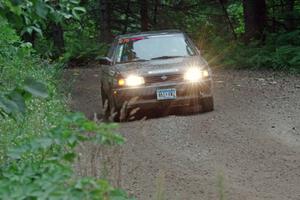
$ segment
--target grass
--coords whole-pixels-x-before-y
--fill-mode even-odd
[[[156,189],[155,200],[163,200],[167,199],[165,197],[165,172],[163,170],[159,170],[159,172],[157,178]]]
[[[217,185],[219,197],[219,200],[226,200],[225,193],[224,179],[224,175],[223,173],[219,173],[217,179]]]

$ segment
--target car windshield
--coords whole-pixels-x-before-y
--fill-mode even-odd
[[[119,44],[116,51],[116,63],[137,62],[141,62],[156,59],[166,59],[178,57],[193,56],[195,55],[195,50],[183,35],[179,34],[175,35],[165,35],[140,37],[121,39],[119,40]]]

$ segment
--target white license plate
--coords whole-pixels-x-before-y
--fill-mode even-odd
[[[157,89],[156,94],[157,92],[157,100],[167,100],[176,99],[176,89],[172,88],[168,89]]]

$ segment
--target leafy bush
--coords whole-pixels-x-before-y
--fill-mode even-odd
[[[234,2],[228,6],[227,10],[230,16],[235,28],[234,29],[234,30],[237,35],[240,35],[244,33],[245,32],[245,28],[243,12],[243,7],[242,2]]]
[[[99,42],[99,38],[97,38],[98,33],[96,33],[97,28],[95,23],[92,20],[86,19],[85,25],[83,26],[79,23],[74,23],[66,25],[65,30],[69,30],[70,31],[65,31],[65,40],[66,48],[65,46],[66,51],[64,55],[63,56],[64,60],[90,60],[90,59],[94,60],[95,58],[96,57],[100,55],[104,55],[107,49],[107,44],[101,43]]]
[[[72,19],[79,19],[81,14],[86,12],[83,7],[79,6],[80,2],[79,0],[71,0],[73,1],[65,0],[57,1],[37,0],[21,0],[23,1],[17,0],[13,1],[9,0],[2,0],[0,3],[0,15],[7,18],[10,23],[15,29],[19,31],[21,35],[27,34],[31,35],[35,33],[41,36],[43,35],[43,30],[47,29],[49,22],[53,22],[57,24],[61,23],[65,20]]]
[[[64,112],[65,107],[57,91],[56,87],[57,81],[52,77],[56,75],[55,68],[47,63],[36,58],[35,57],[32,52],[31,45],[22,43],[13,30],[8,25],[6,21],[2,18],[0,18],[0,70],[1,68],[0,78],[1,82],[0,87],[1,94],[7,93],[15,88],[23,88],[24,80],[28,77],[34,78],[36,80],[43,80],[43,82],[47,87],[49,94],[47,101],[44,101],[40,99],[32,99],[27,102],[27,109],[26,116],[17,120],[17,122],[10,119],[2,120],[1,118],[0,125],[1,138],[0,141],[0,163],[5,161],[4,156],[8,146],[12,144],[16,144],[24,138],[29,138],[32,136],[40,134],[44,128],[50,127],[54,125],[58,117]]]
[[[228,67],[239,68],[264,69],[284,70],[294,72],[300,72],[300,31],[298,30],[293,32],[276,34],[268,34],[268,36],[263,44],[259,41],[253,41],[249,44],[245,44],[239,41],[229,41],[221,37],[214,34],[207,38],[202,46],[204,46],[204,55],[212,66]],[[200,36],[197,38],[201,38]]]
[[[81,114],[72,114],[64,117],[58,125],[46,131],[40,136],[36,136],[30,139],[24,140],[15,147],[8,149],[6,164],[1,166],[0,175],[0,198],[3,199],[92,199],[111,199],[115,198],[124,199],[128,199],[126,194],[122,190],[117,190],[110,186],[108,182],[104,180],[98,180],[91,178],[75,179],[73,173],[71,164],[76,156],[75,148],[78,143],[86,141],[92,141],[101,144],[121,144],[123,140],[122,136],[117,135],[112,132],[116,125],[103,124],[97,125],[96,123],[89,121]],[[87,136],[85,133],[89,131],[95,132],[95,136]]]
[[[33,52],[31,45],[21,42],[14,31],[4,19],[0,17],[0,89],[0,111],[3,115],[0,115],[0,199],[104,199],[129,199],[122,190],[115,189],[105,180],[97,180],[93,178],[76,178],[71,166],[76,156],[75,146],[83,142],[90,141],[105,145],[123,144],[123,138],[114,133],[116,126],[112,124],[97,124],[88,120],[82,114],[69,114],[64,101],[57,88],[59,84],[57,67],[39,59]],[[17,109],[13,110],[15,118],[12,118],[6,104],[3,104],[3,96],[12,103],[17,103]],[[14,92],[24,98],[22,106],[10,95]],[[27,94],[34,94],[47,99],[31,98]],[[16,113],[24,108],[26,108],[21,116]],[[92,136],[87,136],[85,132],[93,132]],[[37,82],[33,80],[42,80],[42,82]]]

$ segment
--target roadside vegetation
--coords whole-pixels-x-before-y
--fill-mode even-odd
[[[44,0],[1,0],[0,5],[0,199],[130,199],[123,191],[112,187],[107,181],[88,177],[76,178],[72,169],[72,164],[77,155],[74,147],[86,141],[91,141],[105,145],[120,145],[125,140],[115,132],[116,128],[114,124],[99,124],[89,121],[81,114],[70,113],[66,104],[66,98],[60,89],[62,69],[67,66],[88,66],[89,61],[105,53],[114,35],[132,32],[166,29],[180,29],[188,33],[195,40],[203,54],[212,66],[259,69],[263,68],[296,72],[300,72],[300,28],[297,22],[300,16],[300,2],[296,0],[255,0],[251,1],[227,0],[211,1],[181,0],[177,1],[159,0],[152,1],[142,0],[93,0],[89,1],[75,0],[48,1]],[[93,132],[94,134],[87,136],[85,132]]]
[[[25,42],[18,36],[18,32],[13,27],[5,18],[0,16],[0,132],[0,199],[126,199],[130,199],[122,190],[114,189],[106,180],[87,177],[78,178],[73,171],[73,163],[79,155],[75,150],[76,146],[88,141],[104,145],[118,145],[123,143],[124,139],[119,135],[115,133],[116,126],[112,124],[98,124],[89,120],[82,114],[69,112],[66,103],[66,99],[60,91],[61,64],[40,58],[29,42]],[[18,7],[14,7],[13,12],[17,12]],[[94,133],[88,136],[86,132]],[[7,1],[8,6],[11,1]]]

